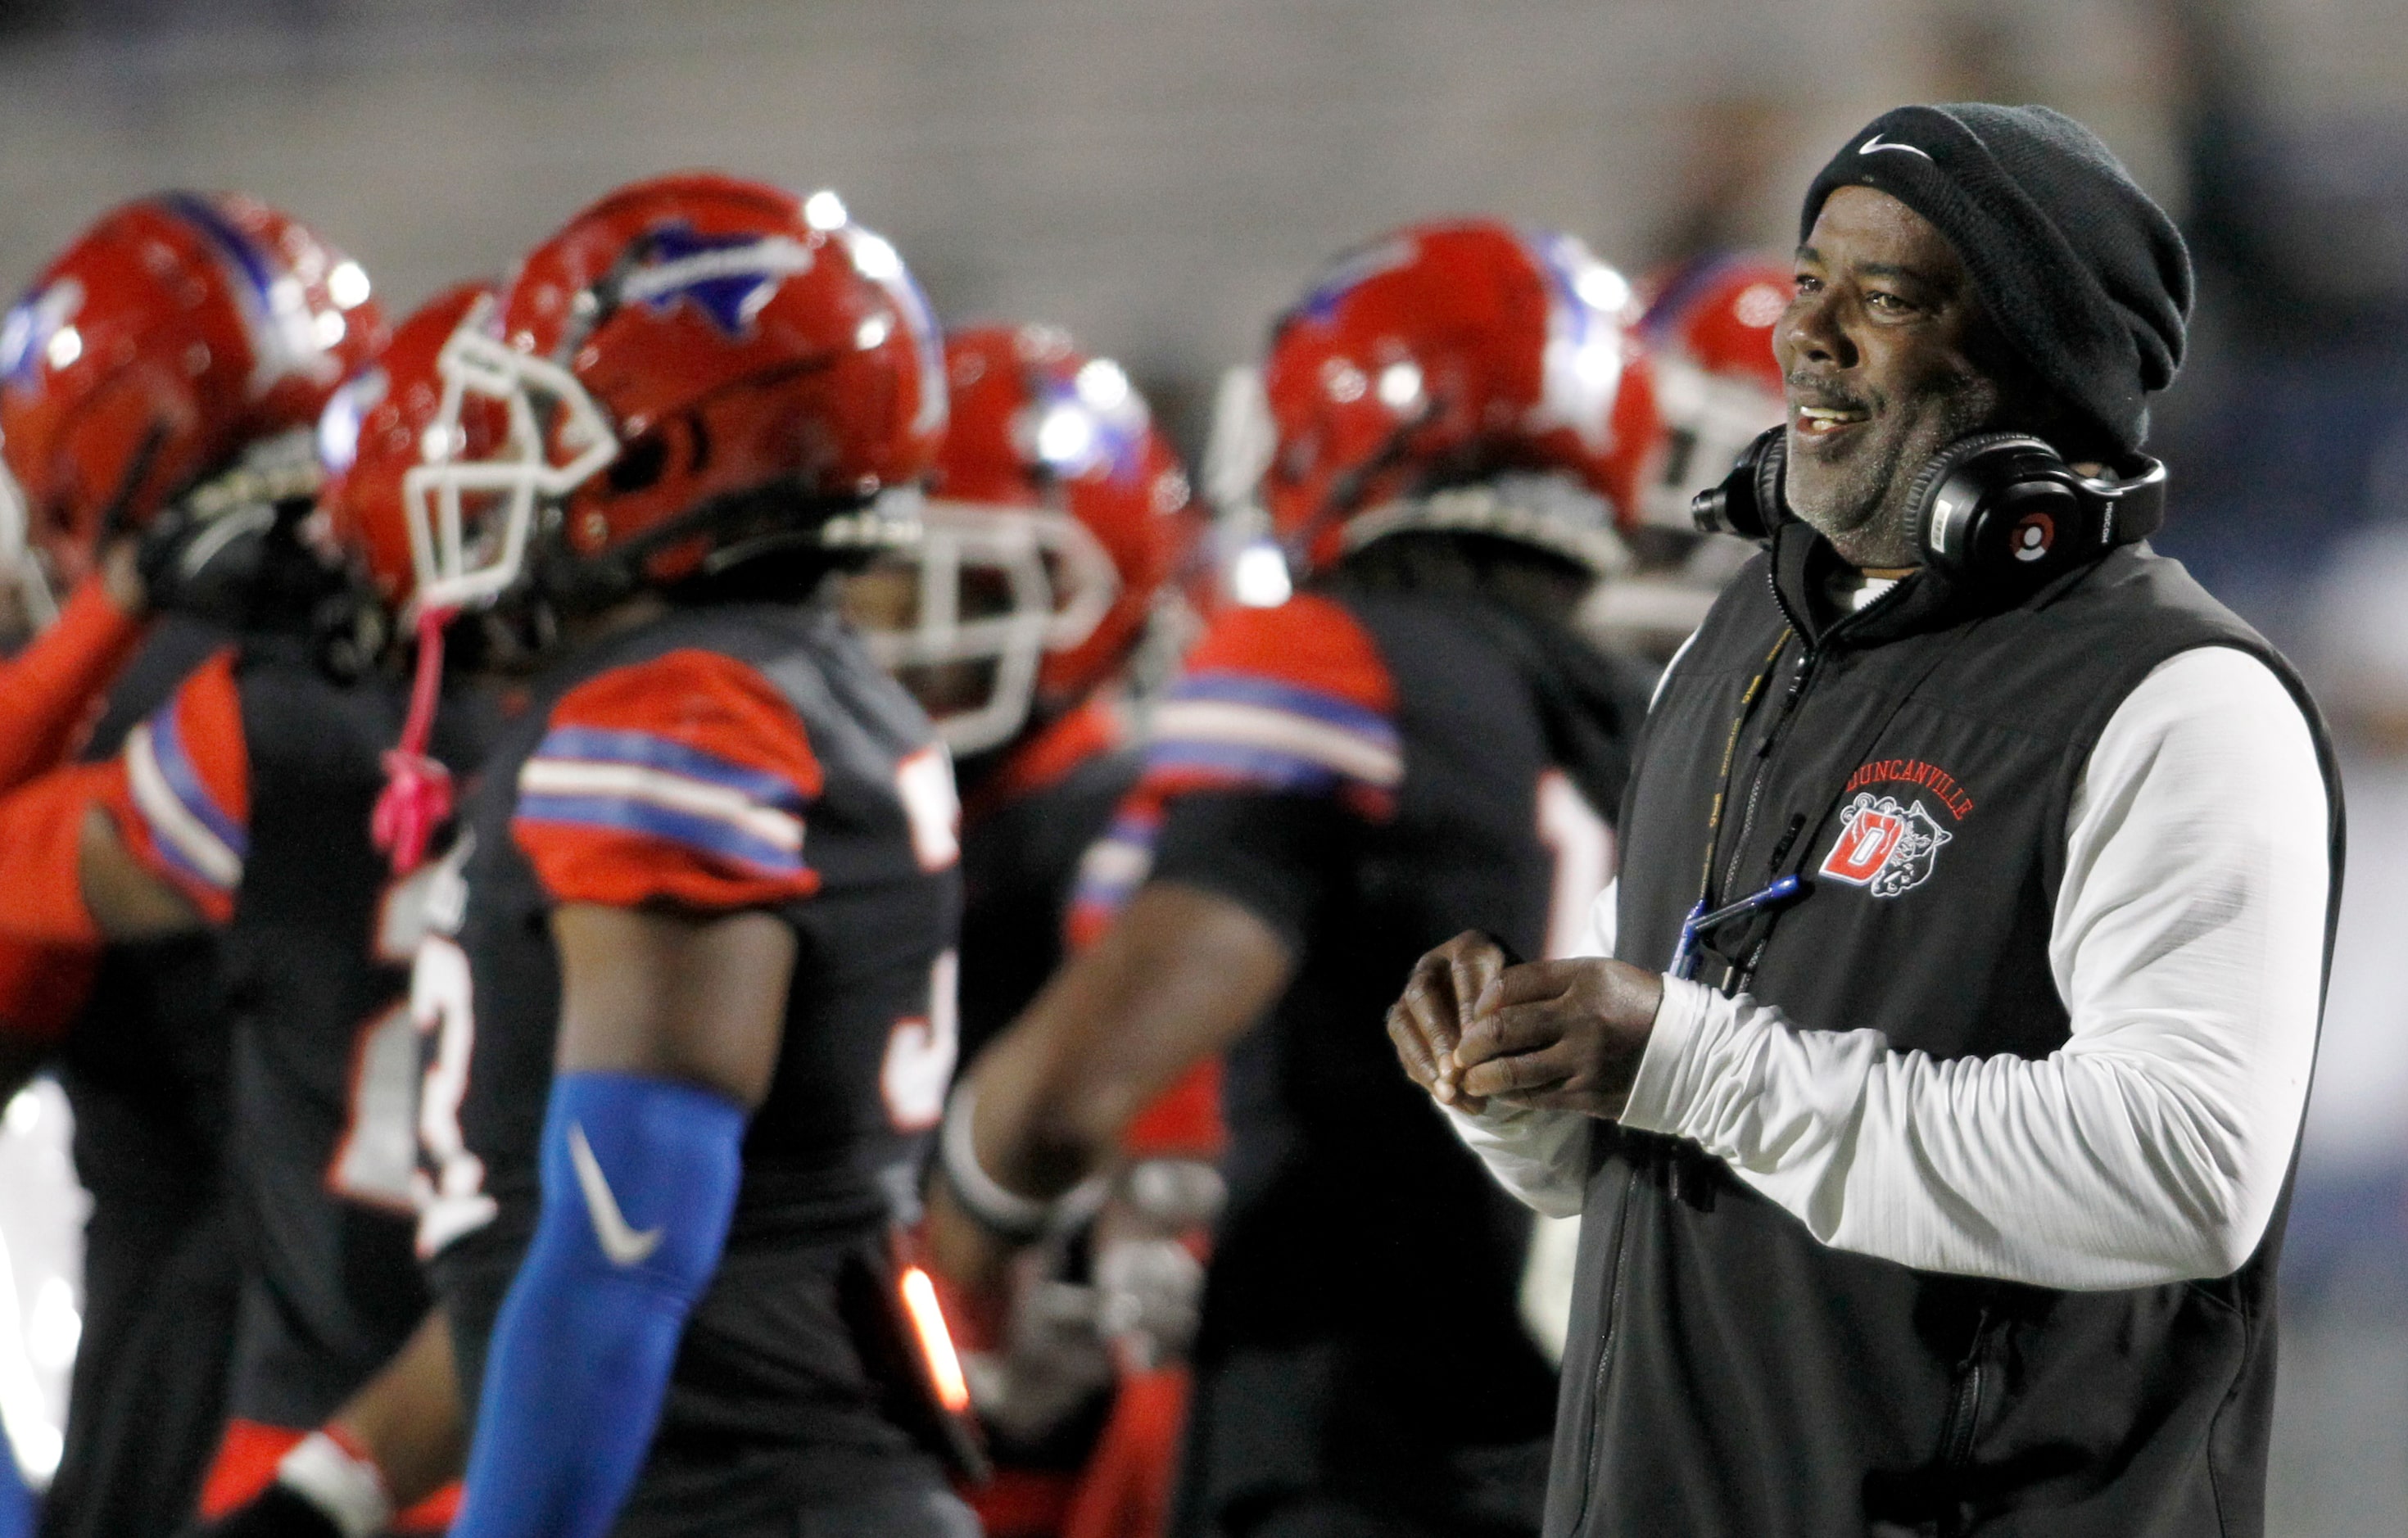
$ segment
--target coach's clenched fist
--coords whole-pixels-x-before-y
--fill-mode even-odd
[[[1594,958],[1514,965],[1491,937],[1469,931],[1424,956],[1388,1017],[1388,1029],[1407,1073],[1441,1101],[1477,1114],[1491,1097],[1517,1106],[1575,1110],[1606,1118],[1620,1114],[1663,995],[1660,977],[1624,963]]]

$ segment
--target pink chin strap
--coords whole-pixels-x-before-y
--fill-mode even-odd
[[[418,650],[410,701],[399,744],[381,755],[387,780],[373,811],[371,829],[374,844],[388,855],[395,875],[406,875],[421,864],[433,835],[452,815],[453,795],[451,771],[426,753],[439,697],[443,660],[443,630],[459,611],[450,608],[431,608],[421,611],[416,625]]]

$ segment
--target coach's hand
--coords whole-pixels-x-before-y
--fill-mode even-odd
[[[1468,1106],[1494,1099],[1520,1107],[1575,1110],[1599,1117],[1617,1116],[1625,1105],[1662,998],[1662,978],[1625,963],[1593,958],[1533,963],[1507,968],[1475,998],[1469,1018],[1452,1052],[1456,1092]]]
[[[1483,1104],[1464,1098],[1454,1054],[1472,1015],[1474,1002],[1508,970],[1513,958],[1495,939],[1478,931],[1467,931],[1425,955],[1415,966],[1399,999],[1387,1014],[1387,1028],[1403,1067],[1413,1082],[1443,1102],[1477,1114]]]

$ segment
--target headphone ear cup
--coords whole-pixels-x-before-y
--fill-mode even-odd
[[[1965,455],[1958,452],[1974,439],[1965,439],[1945,447],[1924,463],[1911,481],[1906,495],[1906,513],[1918,548],[1927,561],[1931,557],[1928,529],[1932,498],[1941,481],[1955,471],[1964,461]]]
[[[2026,434],[2002,431],[1971,435],[1945,447],[1920,467],[1907,488],[1907,513],[1923,564],[1952,576],[1982,576],[1993,558],[1990,521],[2012,502],[2021,510],[2028,491],[2052,500],[2062,496],[2071,505],[2071,473],[2053,449]],[[2042,513],[2049,527],[2041,553],[2056,543],[2055,521]],[[2069,505],[2067,516],[2079,510]]]
[[[1789,517],[1784,499],[1785,454],[1785,428],[1776,426],[1756,437],[1741,454],[1722,483],[1693,497],[1691,508],[1694,524],[1699,532],[1727,534],[1761,542]]]
[[[1756,452],[1748,457],[1754,470],[1755,498],[1765,538],[1769,539],[1775,530],[1793,516],[1785,502],[1786,426],[1770,430],[1757,440]]]

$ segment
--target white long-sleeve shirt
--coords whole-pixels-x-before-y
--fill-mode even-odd
[[[1670,978],[1622,1122],[1694,1140],[1828,1244],[1923,1268],[2067,1288],[2122,1287],[2229,1274],[2258,1245],[2279,1194],[2302,1118],[2316,1036],[2329,867],[2327,793],[2302,712],[2264,663],[2229,647],[2187,650],[2156,668],[2112,715],[2076,787],[2048,950],[2054,981],[2071,1018],[2069,1042],[2048,1058],[1931,1056],[1893,1050],[1879,1032],[1799,1029],[1771,1004]],[[1504,1185],[1542,1214],[1567,1216],[1581,1207],[1593,1120],[1578,1113],[1492,1107],[1479,1117],[1448,1109],[1457,1130]],[[1598,955],[1611,954],[1612,889],[1597,904]]]

